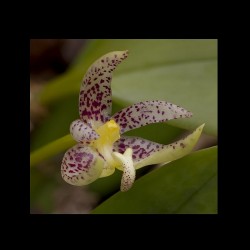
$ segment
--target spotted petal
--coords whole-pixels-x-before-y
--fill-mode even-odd
[[[78,142],[84,143],[85,142],[90,142],[90,141],[98,139],[99,136],[98,135],[90,126],[78,119],[71,123],[70,128],[70,132],[73,138]]]
[[[81,120],[88,123],[92,126],[96,124],[100,126],[100,122],[104,123],[108,120],[111,113],[112,103],[112,95],[110,86],[112,78],[112,73],[116,68],[118,64],[122,62],[128,55],[128,51],[116,51],[107,54],[103,56],[91,65],[88,70],[84,77],[80,90],[79,103],[79,111]]]
[[[123,154],[127,148],[132,148],[133,152],[132,156],[134,164],[135,170],[145,166],[153,164],[166,163],[180,158],[190,153],[197,142],[201,134],[204,124],[196,129],[193,133],[189,135],[185,138],[173,143],[168,145],[164,145],[149,141],[142,138],[136,137],[122,136],[121,139],[114,144],[114,151],[118,151],[119,153]],[[119,166],[118,169],[122,170]]]
[[[181,107],[171,103],[163,101],[147,101],[143,102],[140,102],[128,107],[123,109],[117,113],[112,117],[116,122],[116,123],[120,125],[121,133],[125,133],[127,131],[144,126],[148,124],[168,121],[168,120],[180,118],[187,118],[192,116],[192,113],[188,111]]]
[[[67,151],[64,156],[61,167],[61,173],[64,180],[70,184],[78,186],[86,185],[96,180],[101,174],[104,161],[98,154],[89,147],[82,147],[78,144]]]

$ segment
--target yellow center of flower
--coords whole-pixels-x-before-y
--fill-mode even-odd
[[[97,134],[100,136],[96,141],[97,144],[99,145],[112,144],[120,138],[120,128],[118,124],[113,120],[110,120],[103,125],[96,129]]]
[[[93,147],[95,147],[103,156],[110,166],[116,167],[117,163],[113,158],[112,155],[113,146],[113,143],[119,139],[120,139],[120,128],[118,124],[113,120],[110,120],[103,125],[96,129],[95,130],[99,136],[99,138],[93,142]]]

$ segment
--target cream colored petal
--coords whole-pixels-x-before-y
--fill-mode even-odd
[[[90,147],[86,146],[82,147],[82,146],[78,144],[68,150],[65,154],[62,162],[61,169],[62,178],[68,183],[72,185],[80,186],[89,184],[99,178],[102,172],[104,164],[104,160],[99,156],[97,152]]]
[[[118,112],[113,115],[112,117],[115,121],[120,126],[121,130],[121,134],[134,129],[150,124],[169,121],[169,120],[183,118],[188,118],[192,116],[191,112],[177,105],[164,101],[154,100],[152,101],[146,101],[137,103],[125,108]]]
[[[205,124],[204,124],[200,126],[192,133],[185,138],[177,141],[168,145],[165,145],[157,151],[145,158],[136,162],[134,166],[135,166],[135,170],[145,166],[154,164],[167,163],[178,159],[190,153],[196,144],[202,132],[203,128]]]
[[[92,125],[100,125],[108,121],[111,113],[112,103],[112,97],[111,84],[113,72],[116,68],[128,55],[128,50],[124,51],[116,51],[106,54],[97,60],[90,66],[85,75],[83,81],[81,85],[79,99],[79,112],[81,120],[87,124]]]

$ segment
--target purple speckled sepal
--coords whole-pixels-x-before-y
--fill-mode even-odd
[[[144,126],[148,124],[168,121],[169,120],[180,118],[187,118],[192,116],[192,113],[177,105],[164,101],[146,101],[144,102],[140,102],[123,109],[117,113],[112,117],[121,128],[121,134],[127,131]]]
[[[79,103],[79,111],[81,120],[86,123],[90,123],[90,120],[96,121],[100,121],[104,124],[108,120],[111,113],[112,103],[111,83],[112,77],[112,72],[116,69],[117,65],[121,63],[128,55],[128,51],[117,51],[106,54],[95,62],[88,70],[84,77],[80,90]]]

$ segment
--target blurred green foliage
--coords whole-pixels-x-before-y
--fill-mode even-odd
[[[97,59],[104,54],[116,50],[129,50],[129,57],[115,70],[112,82],[113,100],[113,113],[129,105],[142,100],[165,100],[184,107],[193,112],[194,116],[190,119],[182,119],[160,124],[149,125],[129,132],[128,135],[135,135],[161,143],[167,144],[173,141],[186,130],[194,129],[205,122],[204,132],[211,135],[217,136],[217,40],[205,40],[201,39],[193,40],[118,40],[88,40],[88,47],[83,49],[68,71],[48,83],[40,94],[40,102],[48,108],[49,114],[35,130],[31,139],[31,151],[36,149],[69,133],[69,125],[73,120],[78,118],[78,98],[81,81],[88,67]],[[30,180],[31,206],[38,206],[46,212],[53,212],[52,190],[62,183],[52,176],[46,176],[34,167],[31,171]],[[184,212],[193,213],[215,213],[216,201],[212,208],[204,208],[204,204],[212,202],[217,193],[216,182],[214,178],[203,187],[198,191],[196,196],[192,198],[194,204],[198,204],[195,208],[189,204],[183,205]],[[96,192],[101,197],[106,197],[119,189],[121,172],[117,171],[113,176],[100,179],[89,185],[90,189]],[[183,177],[186,172],[182,169],[190,169],[184,164],[187,159],[191,167],[192,161],[196,162],[196,169],[198,169],[199,161],[202,167],[205,161],[215,157],[212,164],[216,168],[216,153],[214,149],[206,153],[201,153],[200,161],[192,156],[178,160],[182,166],[176,168],[176,183],[178,189],[178,179]],[[161,192],[162,196],[158,195],[154,202],[161,204],[165,196]],[[151,185],[150,177],[155,171],[141,178],[142,179],[149,178],[147,185]],[[134,190],[127,193],[117,193],[119,197],[128,196]],[[176,211],[163,209],[153,211],[156,213]],[[167,177],[169,173],[164,167],[162,175]],[[60,172],[60,159],[56,168],[56,172]],[[167,168],[171,171],[175,172],[175,167]],[[158,183],[164,186],[164,179]],[[183,184],[180,189],[189,188]],[[140,178],[136,183],[135,188],[140,183]],[[138,212],[143,211],[138,204]],[[95,212],[102,211],[97,208]],[[152,192],[152,196],[156,195]]]

